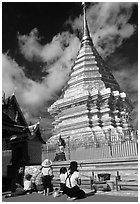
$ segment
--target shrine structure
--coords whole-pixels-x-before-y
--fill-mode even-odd
[[[122,90],[104,61],[96,49],[92,41],[90,34],[86,17],[86,11],[84,6],[83,13],[84,11],[83,26],[83,34],[80,48],[73,66],[72,65],[71,71],[68,82],[65,86],[59,99],[51,105],[51,106],[48,110],[50,114],[54,117],[53,127],[53,136],[49,140],[50,143],[55,143],[58,139],[60,133],[63,139],[70,138],[70,142],[74,145],[75,141],[79,141],[81,146],[99,145],[97,144],[101,142],[105,144],[110,140],[115,141],[121,141],[128,138],[128,134],[121,134],[128,131],[132,128],[129,122],[131,112],[133,108],[131,103],[124,92]],[[109,136],[109,131],[111,131],[111,139]]]
[[[5,99],[5,94],[3,95],[2,104],[2,171],[3,185],[3,189],[8,189],[10,186],[11,179],[13,175],[15,175],[19,167],[23,167],[27,165],[40,164],[42,160],[41,154],[42,148],[42,144],[45,144],[45,141],[42,139],[41,134],[39,127],[39,120],[36,124],[32,125],[28,125],[25,119],[21,109],[16,98],[15,94],[13,94]]]

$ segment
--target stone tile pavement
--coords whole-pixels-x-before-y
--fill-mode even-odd
[[[132,191],[124,190],[119,191],[121,190],[118,191],[114,190],[107,192],[99,191],[98,190],[96,194],[106,195],[121,196],[137,197],[138,197],[138,191],[134,191],[130,190]],[[86,192],[87,192],[86,188],[85,191]]]
[[[101,195],[106,195],[121,196],[125,196],[134,197],[138,197],[138,191],[136,190],[122,190],[116,191],[115,189],[107,192],[100,191],[97,191],[96,194]],[[89,189],[82,189],[86,192],[84,193],[89,193],[92,191]],[[4,193],[1,194],[4,195],[11,193],[9,192],[6,192]]]
[[[51,195],[47,196],[41,195],[43,194],[34,193],[15,197],[7,198],[2,197],[2,201],[5,202],[62,202],[60,203],[65,202],[138,202],[138,197],[132,197],[125,194],[125,196],[122,196],[122,194],[116,195],[118,196],[111,194],[109,196],[109,192],[101,192],[103,193],[97,192],[99,193],[94,194],[90,191],[85,198],[81,199],[79,199],[72,201],[67,200],[67,196],[65,195],[60,196],[55,198]],[[113,191],[112,192],[113,194]]]

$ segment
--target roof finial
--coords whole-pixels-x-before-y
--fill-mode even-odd
[[[88,39],[90,39],[89,29],[88,28],[86,17],[86,3],[84,2],[82,2],[83,8],[83,36],[82,41]]]
[[[15,91],[11,94],[14,95],[15,95],[15,93],[17,89],[17,87],[15,87],[14,90]]]

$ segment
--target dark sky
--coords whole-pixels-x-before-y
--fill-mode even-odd
[[[3,88],[7,95],[10,95],[14,90],[14,86],[17,89],[16,94],[19,102],[25,111],[25,117],[29,120],[36,121],[40,114],[45,118],[47,118],[46,113],[49,102],[54,96],[57,91],[59,92],[65,82],[62,78],[62,73],[58,72],[57,67],[62,66],[68,68],[70,64],[66,62],[74,59],[75,54],[72,48],[78,46],[81,29],[81,23],[82,5],[78,2],[74,3],[66,2],[43,2],[39,3],[35,2],[2,2],[2,50],[4,59],[3,61]],[[122,3],[118,2],[108,7],[104,7],[105,3],[99,4],[87,3],[87,17],[92,38],[95,43],[97,50],[105,45],[105,50],[101,49],[99,52],[106,62],[111,68],[114,75],[122,88],[132,100],[134,105],[134,110],[133,115],[135,115],[133,123],[137,126],[137,104],[138,106],[137,93],[138,89],[137,80],[138,44],[138,5],[135,3]],[[63,81],[59,84],[55,84],[60,88],[57,90],[51,83],[54,78],[58,81]],[[29,100],[27,100],[28,96],[34,99],[35,103]],[[51,71],[55,69],[53,77],[50,75]],[[53,91],[49,89],[49,85],[53,86]],[[37,28],[37,38],[35,33],[34,28]],[[112,33],[107,34],[110,27]],[[46,90],[46,94],[48,98],[44,96],[44,90]],[[32,110],[32,106],[34,106],[37,111]],[[51,40],[55,37],[57,36],[57,40]],[[36,109],[36,103],[40,104]],[[53,56],[56,50],[56,57]],[[96,37],[100,37],[101,41],[99,43],[99,38]],[[57,80],[56,75],[60,77]],[[32,30],[34,34],[30,34]],[[103,33],[105,33],[105,37],[103,37]],[[51,84],[46,80],[50,80]],[[45,124],[47,122],[41,121]],[[113,50],[111,54],[110,50]],[[49,53],[49,55],[43,53]],[[68,53],[72,55],[70,57]],[[10,73],[5,75],[5,73]]]
[[[16,48],[17,50],[17,33],[24,34],[28,34],[32,29],[37,28],[38,28],[39,32],[40,35],[44,37],[41,42],[46,43],[51,41],[53,36],[60,32],[65,31],[63,30],[68,30],[72,31],[69,26],[65,25],[65,22],[69,17],[73,19],[80,15],[82,12],[82,7],[80,2],[73,3],[69,2],[46,2],[48,3],[40,2],[42,3],[34,2],[28,2],[30,3],[24,2],[3,2],[2,5],[2,49],[4,53],[8,50],[9,50],[14,53]],[[138,25],[138,6],[136,5],[135,4],[132,15],[129,21],[133,24]],[[133,36],[132,42],[137,41],[137,35]],[[136,56],[137,58],[137,54],[131,53],[131,54]]]
[[[2,31],[3,35],[3,52],[10,48],[14,51],[15,49],[17,32],[21,33],[19,34],[24,34],[29,33],[32,29],[37,27],[41,36],[45,36],[41,43],[45,43],[51,41],[53,36],[62,31],[67,29],[67,26],[64,26],[64,21],[70,17],[74,18],[80,14],[82,10],[82,8],[81,3],[74,3],[66,2],[68,3],[58,2],[60,3],[54,2],[49,2],[45,3],[43,2],[41,3],[33,2],[26,3],[28,2],[23,2],[19,3],[15,2],[9,3],[11,2],[5,3],[3,1],[2,6],[2,17],[3,27]]]

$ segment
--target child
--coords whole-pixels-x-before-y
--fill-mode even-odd
[[[32,193],[32,189],[33,185],[31,179],[32,175],[28,174],[25,176],[24,185],[24,189],[25,193]]]
[[[51,181],[53,177],[53,170],[51,164],[52,166],[52,162],[50,160],[46,159],[42,164],[42,168],[43,180],[44,191],[44,195],[47,195],[48,197],[49,193],[49,192],[52,187],[52,185]]]
[[[60,168],[60,192],[62,192],[62,194],[64,190],[66,185],[65,182],[65,174],[67,171],[68,170],[64,167]]]

